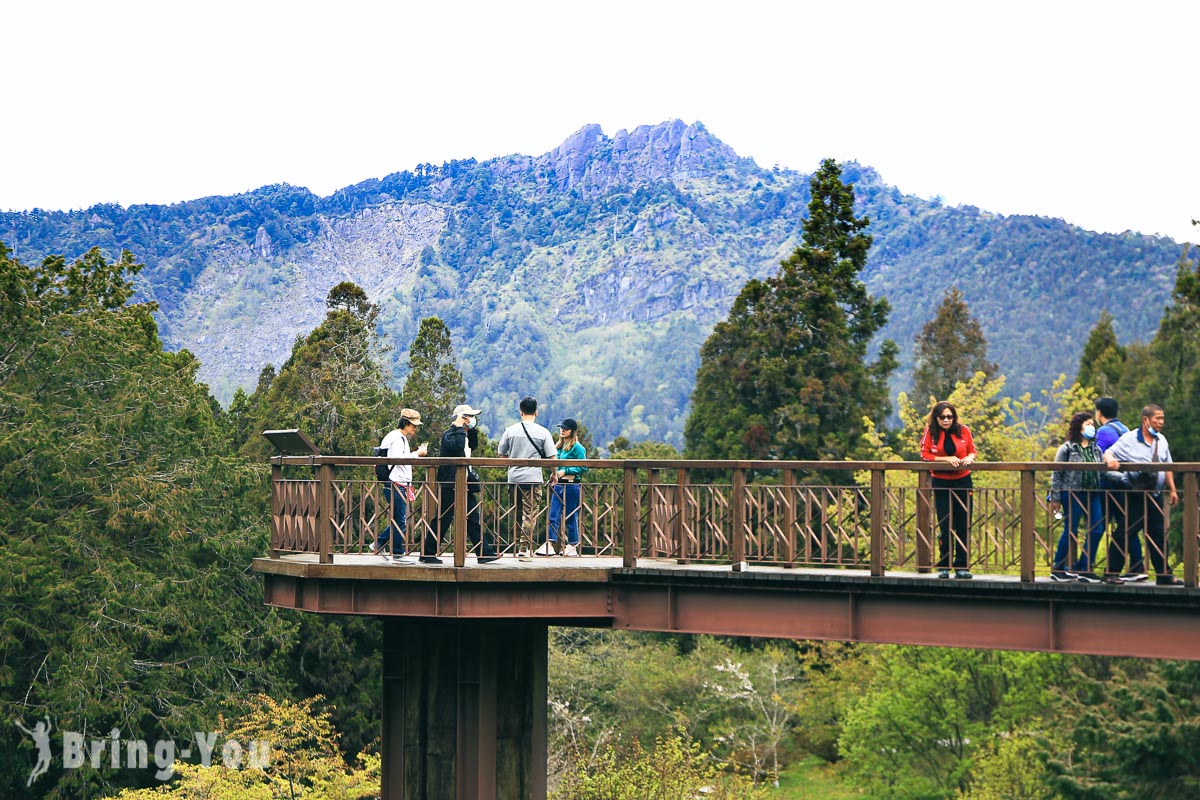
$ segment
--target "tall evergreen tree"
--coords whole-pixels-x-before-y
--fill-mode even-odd
[[[1116,396],[1127,358],[1127,349],[1118,343],[1114,328],[1114,319],[1108,311],[1104,309],[1091,331],[1082,352],[1076,380],[1081,386],[1090,386],[1101,396]]]
[[[408,362],[409,372],[401,394],[404,405],[418,410],[426,421],[422,439],[435,443],[449,423],[454,406],[466,402],[466,392],[463,377],[458,368],[449,329],[439,317],[428,317],[421,320],[418,331],[411,348]]]
[[[228,436],[204,385],[195,381],[198,362],[188,351],[164,352],[150,304],[128,304],[139,267],[128,252],[110,265],[95,248],[71,265],[55,255],[36,267],[26,267],[0,243],[0,248],[0,443],[0,665],[0,718],[29,724],[49,716],[54,732],[120,730],[127,739],[186,739],[196,730],[209,730],[231,698],[253,691],[289,689],[286,660],[295,623],[262,607],[261,584],[245,567],[266,549],[262,472],[229,455]],[[0,798],[90,798],[145,778],[141,770],[54,769],[27,788],[32,763],[29,742],[10,722],[0,727]]]
[[[896,345],[887,339],[874,362],[867,363],[867,348],[874,334],[887,322],[888,301],[870,296],[860,278],[872,239],[865,231],[870,220],[854,216],[854,192],[841,178],[841,168],[828,158],[811,178],[812,195],[801,244],[770,279],[749,281],[735,300],[727,320],[717,324],[703,347],[684,438],[688,456],[701,458],[841,459],[855,452],[864,431],[863,418],[884,419],[888,410],[886,379],[896,366]]]
[[[913,385],[913,399],[919,406],[931,397],[934,401],[948,398],[957,384],[969,380],[977,372],[983,372],[990,381],[999,370],[996,364],[987,360],[987,342],[979,322],[973,316],[960,290],[955,286],[945,291],[942,301],[933,319],[926,323],[915,338]]]
[[[1159,329],[1149,346],[1147,364],[1131,357],[1127,359],[1122,386],[1131,386],[1133,397],[1140,403],[1154,402],[1163,406],[1167,414],[1168,426],[1167,430],[1173,458],[1178,461],[1192,461],[1200,459],[1200,260],[1192,257],[1192,246],[1185,245],[1178,263],[1177,276],[1170,303],[1165,310]]]
[[[379,308],[367,301],[364,291],[349,281],[336,285],[328,294],[326,319],[307,336],[296,341],[290,356],[273,378],[266,369],[260,375],[259,388],[245,405],[259,415],[259,429],[297,427],[303,430],[323,453],[369,453],[379,431],[394,422],[399,409],[397,395],[387,387],[382,362],[383,347],[376,329]],[[262,456],[270,449],[260,437],[251,436],[242,450],[249,455]]]

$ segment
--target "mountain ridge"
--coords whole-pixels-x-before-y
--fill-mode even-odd
[[[420,317],[437,314],[450,326],[472,402],[485,402],[499,426],[523,393],[537,394],[552,415],[583,418],[600,443],[619,435],[679,442],[700,344],[748,278],[765,277],[797,246],[808,199],[807,174],[759,167],[697,124],[672,120],[606,136],[598,125],[585,125],[548,153],[431,164],[349,186],[325,197],[285,184],[165,206],[97,206],[78,212],[8,212],[0,215],[0,237],[26,259],[56,252],[73,258],[96,243],[110,256],[127,247],[147,266],[138,279],[139,297],[158,301],[163,340],[172,348],[188,347],[201,361],[200,376],[225,403],[238,385],[251,389],[262,365],[283,362],[295,340],[321,321],[327,289],[351,279],[379,304],[395,379],[401,381],[408,347]],[[886,295],[894,308],[884,335],[898,341],[906,367],[913,338],[951,284],[962,290],[1014,392],[1038,389],[1060,372],[1073,373],[1088,329],[1105,307],[1113,314],[1122,341],[1150,338],[1170,292],[1180,246],[1162,237],[1092,233],[1051,218],[1004,215],[912,197],[886,184],[874,169],[851,162],[842,166],[876,237],[864,279],[872,293]]]

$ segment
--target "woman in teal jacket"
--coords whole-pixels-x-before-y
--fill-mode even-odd
[[[580,466],[560,466],[556,471],[557,482],[552,486],[549,519],[549,530],[547,543],[537,554],[548,556],[553,554],[571,557],[578,556],[579,534],[580,482],[588,467]],[[578,423],[573,419],[567,418],[559,425],[558,460],[575,460],[587,458],[585,449],[578,440]],[[565,515],[567,544],[563,546],[559,535]]]

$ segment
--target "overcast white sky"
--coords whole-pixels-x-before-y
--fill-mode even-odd
[[[1199,2],[809,2],[606,0],[602,2],[266,2],[261,0],[61,2],[10,2],[3,12],[4,124],[0,129],[0,210],[71,209],[98,203],[168,203],[287,182],[327,196],[338,188],[429,162],[547,152],[584,125],[597,122],[607,134],[673,119],[703,123],[714,136],[760,164],[813,172],[823,157],[860,161],[904,192],[1003,213],[1053,216],[1095,231],[1156,233],[1196,242],[1200,215]]]

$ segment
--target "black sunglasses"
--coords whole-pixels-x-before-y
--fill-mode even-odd
[[[939,419],[948,419],[953,420],[955,416],[951,413],[944,413],[938,416]]]

